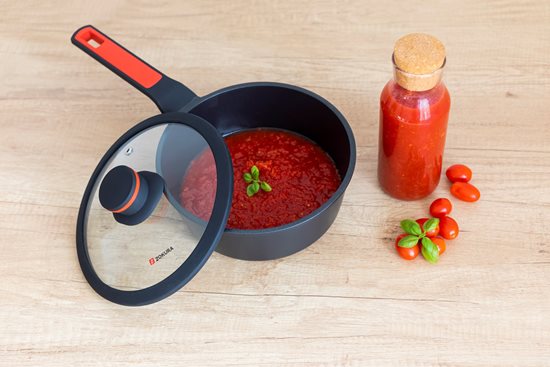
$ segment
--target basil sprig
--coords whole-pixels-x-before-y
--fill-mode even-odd
[[[422,251],[421,249],[422,254],[427,261],[431,263],[435,263],[438,261],[439,257],[439,250],[437,246],[431,239],[427,237],[423,237],[421,241],[422,243]]]
[[[422,234],[422,230],[420,226],[416,221],[408,219],[406,219],[400,222],[401,226],[405,233],[416,236],[420,236]]]
[[[426,234],[436,228],[439,224],[439,218],[431,218],[426,221],[422,227],[414,220],[408,219],[401,221],[400,225],[407,235],[398,242],[398,247],[411,248],[418,244],[420,240],[422,244],[422,254],[427,261],[431,263],[436,263],[439,258],[439,250],[437,246]]]
[[[249,184],[246,190],[248,196],[251,197],[257,193],[261,189],[266,192],[272,191],[271,186],[265,181],[259,180],[260,172],[257,166],[253,165],[250,170],[250,172],[244,172],[243,177],[244,181]]]

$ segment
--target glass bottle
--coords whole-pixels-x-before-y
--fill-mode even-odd
[[[413,200],[422,198],[430,194],[437,186],[440,180],[450,104],[450,96],[442,80],[442,75],[445,64],[445,49],[441,42],[432,36],[424,34],[410,34],[399,39],[396,43],[392,59],[393,60],[394,76],[385,86],[380,97],[380,117],[378,175],[380,186],[388,194],[401,200]]]

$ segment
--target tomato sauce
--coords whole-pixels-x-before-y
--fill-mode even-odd
[[[226,228],[237,229],[260,229],[278,226],[292,222],[311,213],[329,199],[340,185],[341,179],[333,161],[318,145],[300,135],[282,130],[270,129],[255,129],[240,132],[227,136],[225,140],[232,158],[234,181],[234,187],[231,210]],[[180,201],[185,208],[197,217],[207,220],[210,216],[215,196],[216,178],[214,159],[212,153],[208,150],[199,155],[191,164],[182,182]],[[260,172],[260,180],[267,181],[273,190],[269,192],[260,190],[250,198],[247,194],[247,184],[243,178],[244,173],[249,172],[253,165],[257,166]]]
[[[386,85],[381,94],[380,101],[380,125],[378,175],[380,184],[385,192],[398,199],[411,200],[422,198],[431,193],[439,183],[442,166],[442,162],[450,104],[450,96],[444,84],[440,82],[437,86],[427,91],[415,92],[405,89],[392,80]]]

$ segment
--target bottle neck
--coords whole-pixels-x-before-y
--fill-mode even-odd
[[[393,56],[392,55],[393,69],[393,74],[395,82],[403,88],[412,91],[424,91],[432,89],[438,85],[442,81],[443,70],[445,66],[445,60],[442,66],[438,69],[431,73],[425,74],[415,74],[409,73],[399,68],[395,63]]]

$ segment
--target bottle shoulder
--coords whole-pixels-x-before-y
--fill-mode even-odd
[[[418,120],[424,120],[430,117],[435,117],[442,114],[447,114],[450,108],[450,95],[444,83],[440,82],[436,87],[426,91],[410,91],[400,86],[392,79],[384,87],[380,96],[380,101],[382,112],[386,114],[399,116],[407,119]]]

